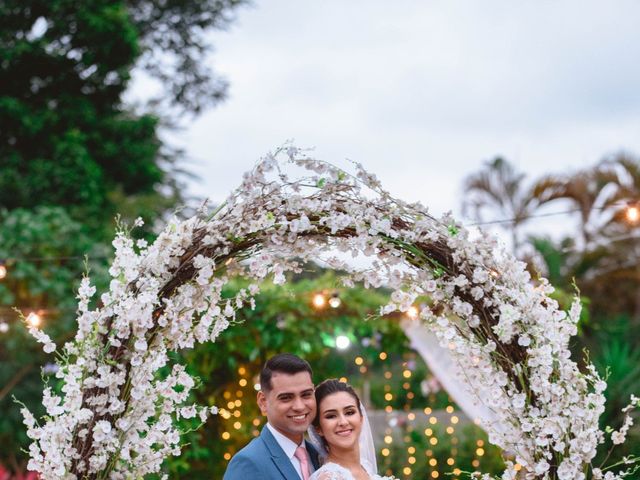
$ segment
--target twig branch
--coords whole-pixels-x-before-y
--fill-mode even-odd
[[[4,386],[0,392],[0,401],[2,401],[7,394],[20,382],[33,367],[33,364],[29,364],[22,367]]]

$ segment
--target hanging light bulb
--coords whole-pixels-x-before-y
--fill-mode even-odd
[[[338,308],[341,304],[341,299],[339,298],[339,294],[335,291],[331,296],[328,301],[329,305],[333,308]]]

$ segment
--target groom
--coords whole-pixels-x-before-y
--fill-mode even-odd
[[[304,434],[314,418],[316,411],[316,405],[311,367],[306,361],[292,354],[277,354],[266,362],[260,374],[260,390],[257,395],[257,402],[262,412],[267,418],[267,422],[259,437],[254,439],[234,456],[227,467],[223,480],[306,480],[319,467],[317,450],[304,439]]]

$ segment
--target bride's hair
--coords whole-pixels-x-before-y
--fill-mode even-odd
[[[362,415],[361,403],[359,398],[352,386],[347,383],[339,381],[338,379],[327,379],[320,383],[315,389],[315,395],[317,407],[316,415],[312,423],[317,428],[319,427],[320,419],[320,407],[323,399],[330,395],[341,392],[347,393],[354,398],[360,415]]]

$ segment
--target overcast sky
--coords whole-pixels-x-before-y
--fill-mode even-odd
[[[640,4],[637,0],[521,1],[482,1],[256,0],[253,6],[241,9],[229,30],[212,36],[216,51],[211,58],[212,66],[230,81],[229,99],[191,122],[173,140],[185,146],[192,162],[187,167],[202,179],[189,185],[192,193],[221,201],[261,155],[291,138],[300,147],[315,147],[317,157],[347,167],[346,158],[356,160],[378,176],[390,192],[408,201],[421,200],[435,215],[452,209],[459,217],[462,179],[482,166],[482,162],[500,154],[533,176],[551,172],[560,173],[596,163],[603,156],[623,149],[640,155]]]

